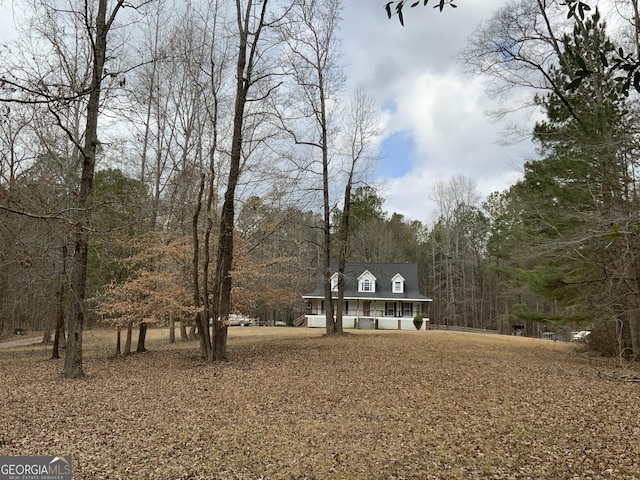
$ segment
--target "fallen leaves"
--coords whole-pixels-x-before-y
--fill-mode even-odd
[[[615,364],[595,364],[562,344],[531,339],[446,332],[360,332],[341,338],[321,338],[321,332],[309,329],[237,328],[230,330],[228,363],[207,365],[199,361],[196,342],[168,344],[166,330],[149,331],[149,353],[108,361],[103,344],[110,342],[98,332],[86,340],[88,379],[68,382],[59,378],[62,361],[50,361],[41,347],[0,350],[0,366],[2,370],[0,450],[1,455],[73,455],[75,479],[357,479],[368,478],[403,479],[528,479],[562,478],[623,479],[640,478],[640,384],[617,382],[597,375],[604,366],[614,371]]]

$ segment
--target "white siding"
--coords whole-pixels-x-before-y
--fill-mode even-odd
[[[402,318],[400,319],[401,323],[401,329],[404,330],[414,330],[416,329],[414,324],[413,323],[413,318]],[[421,328],[421,330],[426,330],[426,325],[424,321],[423,324]]]
[[[400,321],[400,330],[416,330],[415,326],[413,323],[413,318],[405,317],[398,318],[382,318],[378,319],[378,329],[383,330],[398,330],[398,321]],[[425,319],[421,328],[421,330],[426,330],[426,323],[429,319]]]
[[[324,315],[307,315],[307,327],[316,328],[326,328],[326,319]],[[354,329],[354,316],[344,316],[343,319],[343,329]]]
[[[398,328],[398,319],[394,317],[389,317],[391,318],[382,318],[378,319],[378,329],[385,330],[389,329],[390,330],[397,330]]]

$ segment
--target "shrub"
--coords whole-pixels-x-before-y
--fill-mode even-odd
[[[419,315],[415,317],[414,316],[413,323],[417,330],[420,330],[423,324],[423,317]]]
[[[614,318],[597,320],[591,328],[591,332],[586,343],[589,349],[598,353],[604,356],[612,356],[616,357],[624,354],[625,348],[625,344],[630,343],[625,337],[624,332],[620,331],[621,325],[619,321]]]

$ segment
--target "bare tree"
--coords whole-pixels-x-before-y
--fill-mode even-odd
[[[372,144],[381,133],[380,123],[373,100],[367,96],[362,88],[358,88],[352,95],[346,106],[344,114],[346,153],[346,181],[343,200],[343,204],[338,231],[339,254],[338,259],[338,294],[334,329],[336,333],[342,333],[342,320],[344,300],[344,287],[345,283],[344,274],[348,252],[350,215],[350,209],[353,201],[352,190],[358,175],[364,173],[371,167],[372,153]]]
[[[39,2],[34,5],[36,12],[43,15],[38,33],[29,43],[35,50],[29,53],[22,52],[22,58],[30,59],[15,70],[3,76],[3,86],[10,92],[1,99],[6,102],[40,103],[46,105],[50,113],[75,147],[80,158],[81,168],[80,180],[73,207],[72,229],[73,243],[67,347],[63,376],[71,379],[84,376],[82,357],[82,336],[84,323],[87,274],[87,261],[90,221],[90,205],[98,144],[98,120],[101,108],[103,90],[117,77],[117,72],[109,72],[108,58],[116,58],[108,47],[108,39],[119,11],[126,6],[132,6],[121,0],[100,0],[96,2],[70,0],[64,5],[55,3]],[[66,106],[79,102],[85,106],[84,127],[79,133],[69,129],[65,120]],[[64,29],[71,28],[74,33],[73,42]],[[64,72],[71,81],[65,82],[57,72]],[[84,68],[77,69],[76,59],[81,59]],[[28,58],[32,52],[33,59]]]
[[[76,378],[84,376],[82,353],[82,339],[84,323],[85,296],[87,273],[87,260],[89,236],[90,210],[88,209],[91,199],[98,141],[98,119],[100,110],[101,94],[107,51],[107,41],[108,35],[118,12],[123,6],[124,0],[118,0],[110,9],[107,0],[99,0],[98,9],[94,16],[90,14],[88,9],[84,11],[84,21],[92,27],[87,29],[87,36],[92,45],[91,56],[91,79],[89,85],[89,96],[87,104],[86,123],[84,134],[84,144],[81,148],[82,160],[82,170],[80,188],[76,201],[77,209],[76,226],[74,230],[74,250],[72,258],[73,264],[70,291],[71,302],[69,315],[67,345],[63,375],[68,378]]]
[[[573,25],[566,21],[566,3],[555,0],[536,0],[535,2],[521,1],[512,2],[500,8],[485,22],[479,25],[466,46],[458,55],[459,64],[471,75],[482,75],[486,79],[487,93],[502,102],[495,114],[504,115],[510,111],[523,108],[521,97],[516,105],[508,105],[507,102],[514,91],[521,90],[545,93],[549,91],[557,92],[564,105],[572,112],[570,103],[551,75],[552,69],[566,61],[562,53],[564,49],[564,35],[572,30]],[[533,95],[528,107],[534,107]]]
[[[232,134],[225,194],[220,215],[215,267],[211,289],[208,293],[211,298],[211,316],[206,318],[197,317],[199,331],[204,338],[201,342],[205,361],[220,361],[226,358],[228,319],[232,306],[232,270],[233,266],[236,200],[236,191],[240,181],[242,160],[248,154],[244,150],[249,104],[268,97],[273,88],[266,88],[261,91],[256,87],[270,78],[271,74],[264,64],[266,56],[262,48],[263,38],[272,21],[267,20],[268,0],[256,1],[250,0],[244,1],[235,1],[238,46],[235,73],[234,104],[232,118]],[[209,318],[213,326],[211,334],[209,327]]]
[[[204,97],[206,107],[204,115],[208,126],[208,136],[205,155],[207,165],[202,170],[197,198],[192,218],[192,243],[193,247],[192,272],[193,303],[196,310],[196,323],[200,331],[199,336],[202,355],[206,360],[211,358],[211,339],[209,333],[208,320],[211,316],[210,288],[211,246],[217,214],[217,198],[219,130],[221,103],[220,96],[226,76],[229,61],[228,54],[228,40],[221,35],[219,3],[217,0],[210,3],[206,9],[211,15],[204,15],[207,20],[200,27],[204,48],[198,51],[200,58],[197,64],[201,67],[193,73],[193,80],[206,93]],[[206,218],[203,237],[201,246],[199,222],[203,207]]]
[[[311,120],[311,126],[308,132],[302,132],[292,127],[286,127],[293,137],[296,144],[307,146],[320,154],[320,172],[322,184],[323,225],[322,264],[327,334],[338,333],[335,320],[331,284],[331,205],[329,180],[332,142],[331,122],[332,110],[331,100],[341,89],[344,81],[342,69],[339,64],[339,50],[338,31],[340,19],[341,5],[340,0],[328,0],[324,3],[311,0],[297,0],[289,16],[290,22],[283,33],[290,51],[290,67],[294,80],[301,95],[301,101],[299,106],[300,118]]]
[[[169,8],[165,1],[158,1],[141,27],[142,35],[139,56],[143,58],[150,56],[149,60],[136,71],[131,81],[130,100],[132,105],[131,124],[139,132],[140,166],[140,177],[149,187],[151,199],[151,211],[152,223],[158,228],[175,228],[176,216],[172,214],[186,183],[181,181],[181,176],[187,169],[182,168],[197,144],[194,138],[194,117],[199,109],[194,107],[201,99],[198,85],[192,82],[191,63],[194,59],[189,47],[190,4],[186,4],[183,11]],[[194,171],[194,178],[198,177],[198,171]]]
[[[478,204],[480,198],[473,180],[463,176],[459,175],[453,177],[446,182],[439,182],[435,184],[433,198],[437,204],[439,211],[438,219],[432,229],[432,254],[434,259],[431,265],[434,273],[439,269],[440,280],[433,283],[434,293],[438,291],[440,298],[447,299],[442,304],[444,311],[439,312],[441,318],[446,318],[450,325],[457,325],[461,322],[466,322],[463,305],[464,296],[463,291],[467,284],[465,261],[468,255],[467,246],[467,239],[473,225],[469,221],[468,215]],[[436,249],[439,261],[435,262]]]

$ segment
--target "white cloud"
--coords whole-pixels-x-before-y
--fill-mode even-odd
[[[384,113],[385,137],[402,130],[412,137],[415,147],[411,171],[398,178],[379,179],[384,186],[385,211],[400,213],[414,220],[432,221],[435,205],[429,197],[435,183],[447,180],[456,175],[463,175],[475,180],[479,193],[484,197],[493,191],[505,189],[518,179],[523,162],[531,157],[533,149],[529,141],[507,147],[498,144],[504,139],[505,123],[493,123],[486,114],[497,106],[486,96],[480,79],[467,79],[453,58],[462,49],[480,21],[488,18],[502,3],[463,5],[456,9],[446,9],[441,13],[428,7],[410,9],[406,12],[405,27],[401,27],[396,19],[388,20],[380,2],[380,8],[372,7],[370,1],[356,0],[347,6],[344,13],[343,33],[349,84],[363,84],[382,106],[394,105],[395,109]],[[517,118],[508,118],[512,122],[533,125],[526,112],[520,112]]]
[[[445,181],[456,175],[463,175],[474,180],[481,196],[485,197],[493,191],[506,189],[518,178],[521,166],[531,153],[531,146],[528,142],[508,147],[500,145],[505,125],[491,122],[486,114],[493,106],[485,95],[480,81],[467,79],[452,70],[442,74],[424,73],[406,82],[396,94],[396,111],[386,116],[386,135],[399,131],[409,132],[416,144],[416,154],[412,170],[400,178],[383,180],[386,201],[385,208],[388,212],[398,212],[410,218],[425,221],[431,221],[436,207],[430,196],[436,182]]]

